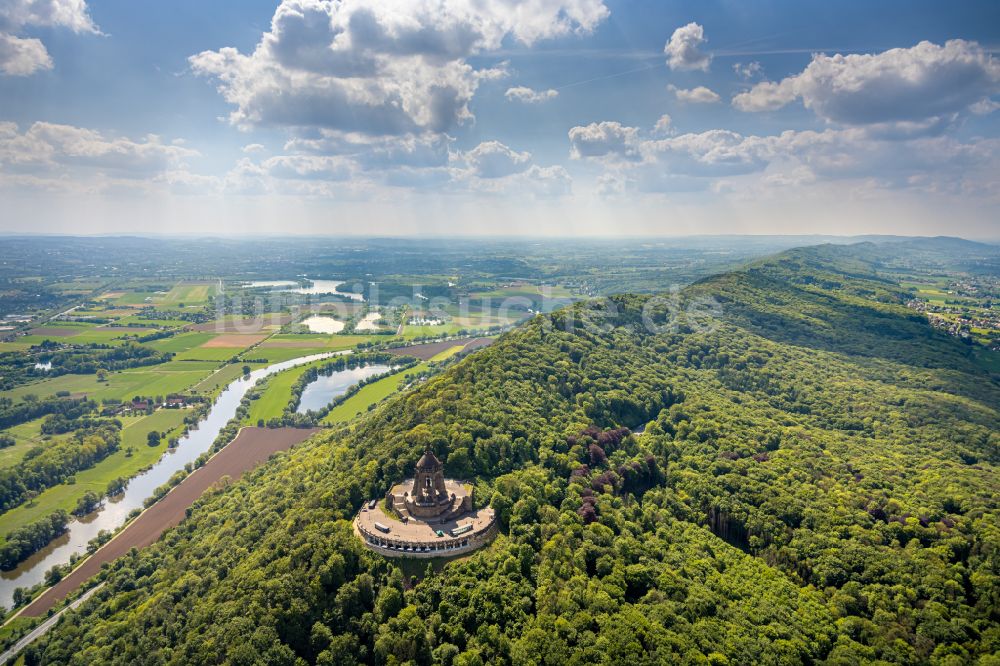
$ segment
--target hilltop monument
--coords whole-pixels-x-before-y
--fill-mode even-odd
[[[361,508],[354,522],[355,530],[371,550],[388,556],[421,557],[449,556],[465,553],[482,546],[494,536],[496,529],[494,512],[489,506],[475,510],[473,488],[458,481],[444,478],[444,466],[429,447],[416,463],[413,477],[394,486],[386,493],[383,503],[373,499]]]

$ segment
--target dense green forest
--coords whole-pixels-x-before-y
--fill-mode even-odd
[[[802,248],[661,296],[628,295],[581,303],[534,319],[411,391],[391,399],[353,426],[323,433],[237,482],[201,498],[185,521],[155,545],[121,559],[102,574],[109,583],[50,634],[26,650],[26,663],[439,664],[875,663],[1000,664],[1000,450],[1000,385],[976,360],[969,346],[930,327],[922,316],[905,308],[900,287],[874,273],[870,246]],[[349,522],[362,503],[404,477],[428,444],[445,461],[448,474],[475,480],[478,498],[497,509],[502,531],[490,548],[416,577],[362,547]]]

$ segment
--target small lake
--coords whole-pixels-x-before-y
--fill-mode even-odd
[[[312,295],[333,294],[339,295],[360,302],[364,301],[363,295],[357,293],[340,291],[336,290],[338,286],[344,284],[344,281],[324,280],[315,279],[311,280],[312,284],[310,287],[300,287],[289,290],[293,293]]]
[[[364,316],[364,318],[355,325],[355,331],[371,331],[378,330],[379,326],[375,323],[382,318],[381,313],[375,312],[370,312]]]
[[[279,288],[283,289],[292,287],[296,287],[300,284],[294,281],[286,280],[274,280],[272,281],[255,281],[243,283],[240,288]]]
[[[350,368],[340,371],[336,371],[329,375],[321,375],[304,389],[297,409],[297,413],[303,414],[310,410],[317,411],[327,406],[336,398],[342,395],[353,385],[365,379],[390,371],[391,367],[387,365],[374,364],[355,368]]]
[[[331,334],[338,333],[344,329],[345,323],[329,316],[313,315],[303,320],[301,324],[307,327],[311,332]]]
[[[299,282],[288,280],[256,281],[242,283],[241,288],[269,288],[286,291],[290,293],[309,295],[320,295],[335,294],[359,302],[364,302],[363,294],[336,290],[338,286],[344,284],[344,281],[312,279],[310,287],[301,287]]]

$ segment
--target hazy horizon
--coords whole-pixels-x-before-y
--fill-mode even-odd
[[[207,239],[260,241],[270,239],[289,238],[298,240],[348,238],[353,240],[454,241],[482,240],[487,241],[591,241],[644,240],[661,242],[670,240],[752,238],[771,239],[800,239],[804,242],[822,241],[826,239],[839,239],[858,242],[881,240],[934,239],[952,239],[992,245],[1000,243],[1000,236],[991,237],[958,236],[945,234],[929,235],[882,234],[823,234],[795,233],[779,234],[757,233],[679,234],[643,235],[639,234],[591,235],[570,236],[566,235],[493,235],[488,233],[459,235],[435,234],[408,235],[404,234],[337,233],[319,234],[306,232],[289,234],[230,232],[217,232],[172,234],[115,232],[99,233],[61,232],[0,232],[0,238],[110,238],[134,238],[156,240],[174,240],[178,241]]]

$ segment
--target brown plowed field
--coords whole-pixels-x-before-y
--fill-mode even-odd
[[[473,340],[467,344],[461,353],[466,354],[481,348],[489,346],[495,342],[495,338],[481,337]]]
[[[35,617],[42,615],[99,571],[104,563],[108,563],[127,553],[133,547],[142,548],[156,541],[165,530],[180,523],[188,507],[209,488],[223,477],[228,476],[235,480],[267,459],[274,453],[288,449],[306,439],[319,430],[290,428],[268,429],[248,427],[242,429],[237,437],[217,454],[204,466],[195,471],[163,498],[144,512],[115,537],[53,587],[49,589],[22,610],[22,614]]]
[[[29,334],[34,335],[53,337],[70,337],[78,334],[86,329],[78,328],[39,327],[29,330]]]
[[[204,348],[233,348],[244,349],[260,342],[267,338],[268,334],[240,334],[231,333],[220,335],[206,342],[199,347]]]
[[[101,326],[92,330],[116,332],[126,334],[132,333],[137,335],[147,333],[156,329],[145,327],[112,326],[111,326]]]
[[[265,327],[274,325],[282,326],[291,322],[294,317],[292,314],[277,313],[269,314],[256,318],[218,320],[195,325],[191,329],[198,332],[233,333],[253,334],[265,329]]]
[[[466,351],[470,351],[474,349],[492,344],[493,338],[461,338],[463,339],[450,340],[423,344],[411,345],[411,346],[388,349],[388,353],[396,355],[411,356],[424,360],[430,359],[437,354],[450,348],[457,346],[466,346]]]

